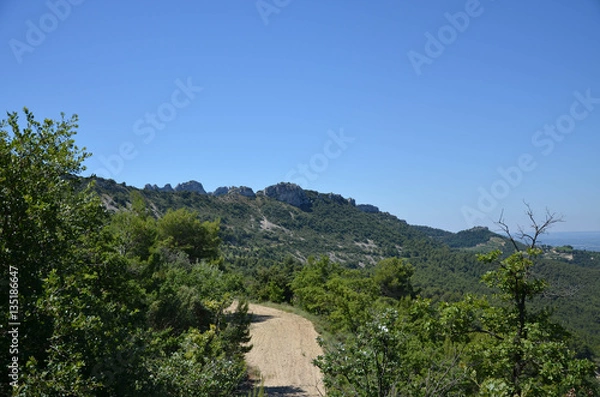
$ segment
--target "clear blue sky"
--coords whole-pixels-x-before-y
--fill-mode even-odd
[[[554,230],[600,230],[600,2],[595,0],[565,1],[538,0],[424,1],[285,0],[155,1],[136,2],[60,0],[22,2],[10,0],[0,4],[0,75],[2,90],[0,109],[11,112],[27,106],[40,118],[58,118],[61,111],[81,117],[77,142],[95,155],[85,163],[91,172],[133,185],[177,183],[192,179],[200,181],[209,192],[222,185],[246,185],[258,190],[286,179],[313,190],[338,193],[377,206],[413,224],[423,224],[455,231],[478,224],[492,227],[503,208],[508,223],[525,225],[523,199],[542,215],[546,207],[564,215],[565,221]]]

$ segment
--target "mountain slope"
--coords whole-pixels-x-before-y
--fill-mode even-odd
[[[508,252],[512,247],[505,238],[484,228],[475,228],[457,233],[453,233],[425,226],[412,226],[390,214],[379,212],[376,207],[356,205],[353,200],[334,194],[326,194],[303,190],[292,184],[279,184],[255,193],[248,188],[218,188],[218,194],[201,194],[201,186],[191,184],[196,191],[179,190],[167,191],[152,187],[139,189],[99,178],[96,187],[107,208],[116,211],[128,208],[131,192],[139,192],[156,216],[160,216],[170,209],[188,207],[198,211],[202,220],[221,219],[222,251],[226,261],[240,268],[251,269],[259,264],[268,266],[282,261],[290,256],[301,262],[312,256],[319,257],[324,255],[348,267],[369,267],[383,258],[395,256],[404,258],[415,267],[413,282],[423,296],[443,300],[459,300],[467,293],[491,293],[480,281],[481,276],[491,268],[477,261],[475,253],[499,249]],[[546,299],[537,305],[551,304],[556,307],[555,317],[570,329],[583,333],[586,342],[600,352],[600,268],[598,260],[592,254],[577,252],[572,256],[558,256],[548,251],[547,257],[535,270],[552,284]]]

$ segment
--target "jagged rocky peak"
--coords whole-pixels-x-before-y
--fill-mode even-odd
[[[202,184],[194,180],[178,184],[175,188],[175,191],[188,191],[197,193],[202,194],[207,194],[202,185]]]
[[[333,193],[318,193],[318,198],[322,199],[326,199],[330,200],[330,201],[340,205],[347,205],[356,206],[356,201],[352,198],[344,198],[342,195]]]
[[[243,196],[252,198],[256,197],[256,195],[250,187],[242,186],[238,187],[233,187],[229,190],[228,194],[238,194]]]
[[[252,188],[245,186],[223,186],[219,187],[213,192],[207,193],[200,182],[192,180],[190,181],[178,184],[174,189],[170,183],[161,188],[154,184],[146,184],[144,189],[157,191],[172,192],[186,191],[193,192],[200,194],[208,194],[217,197],[227,195],[239,195],[255,199],[256,195]],[[257,193],[286,203],[304,210],[310,210],[312,206],[312,201],[304,190],[298,185],[287,182],[282,182],[275,185],[270,186]],[[368,213],[376,213],[380,212],[377,206],[366,204],[357,205],[353,198],[345,198],[341,195],[333,193],[321,193],[311,192],[316,194],[316,199],[328,200],[339,205],[349,205],[354,206],[361,211]]]
[[[282,182],[276,185],[270,186],[264,189],[263,194],[268,197],[281,201],[302,209],[309,209],[311,206],[311,202],[306,193],[301,187],[295,184]]]
[[[221,186],[223,187],[218,187],[215,191],[210,194],[216,197],[226,195],[229,191],[229,187]]]
[[[348,200],[346,199],[342,196],[338,194],[332,193],[319,193],[318,196],[320,198],[324,198],[328,199],[333,202],[341,205],[344,204],[348,204]]]
[[[169,192],[173,192],[174,190],[171,185],[172,184],[167,183],[164,187],[160,187],[155,184],[151,185],[152,184],[146,184],[144,187],[144,189],[148,190],[163,191]]]
[[[379,213],[379,208],[373,205],[367,204],[358,204],[360,205],[356,205],[356,208],[363,212],[368,213]]]
[[[196,181],[190,181],[178,184],[174,189],[171,184],[168,183],[161,188],[155,184],[146,184],[143,189],[150,190],[160,191],[167,192],[182,191],[186,191],[195,192],[201,194],[207,194],[202,185],[202,184]]]
[[[257,197],[253,190],[249,187],[243,186],[237,187],[233,186],[231,187],[220,187],[210,194],[216,197],[227,195],[236,194],[247,197],[252,198]]]

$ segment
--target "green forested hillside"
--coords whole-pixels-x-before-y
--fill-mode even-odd
[[[458,301],[467,293],[490,293],[489,289],[479,280],[491,267],[476,260],[476,253],[501,249],[507,254],[513,249],[507,238],[480,227],[455,233],[424,226],[413,226],[388,213],[366,213],[338,196],[310,191],[305,192],[311,203],[310,209],[302,209],[258,193],[256,197],[247,197],[234,193],[218,197],[190,192],[165,192],[136,188],[100,179],[95,186],[108,208],[128,209],[131,192],[139,192],[157,217],[171,209],[190,208],[198,211],[202,220],[221,220],[222,251],[226,262],[255,279],[257,270],[262,268],[261,277],[268,279],[269,268],[291,258],[303,264],[308,258],[325,256],[347,268],[368,268],[387,257],[406,258],[414,267],[413,284],[421,296],[444,301]],[[598,257],[576,250],[572,257],[553,255],[551,247],[546,247],[546,253],[537,272],[549,281],[550,286],[544,298],[535,302],[540,306],[551,304],[555,309],[554,317],[577,334],[595,351],[600,352],[600,270]]]

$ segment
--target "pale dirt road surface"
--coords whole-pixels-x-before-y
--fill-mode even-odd
[[[319,397],[325,394],[320,370],[312,364],[312,360],[324,353],[316,341],[318,335],[311,322],[295,314],[289,313],[276,309],[254,304],[249,304],[249,312],[253,313],[253,322],[250,327],[252,350],[245,356],[249,366],[258,370],[264,382],[265,390],[269,397]]]

